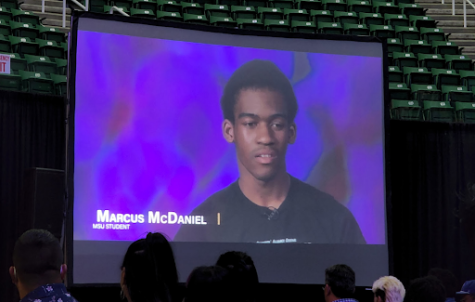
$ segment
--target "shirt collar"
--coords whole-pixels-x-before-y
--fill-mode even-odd
[[[67,292],[65,287],[64,284],[60,283],[55,283],[57,284],[47,284],[39,287],[35,289],[26,295],[20,302],[37,299],[39,299],[50,296],[51,294],[60,292],[65,293]]]
[[[358,300],[351,298],[341,298],[343,299],[338,299],[332,302],[358,302]]]

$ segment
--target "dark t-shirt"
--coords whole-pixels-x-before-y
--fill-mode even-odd
[[[175,237],[174,241],[203,242],[237,242],[260,243],[333,243],[366,244],[365,240],[357,223],[350,211],[331,196],[291,176],[291,184],[287,197],[278,209],[274,210],[254,204],[242,193],[237,181],[209,197],[206,201],[193,210],[192,215],[202,215],[207,225],[182,225]]]

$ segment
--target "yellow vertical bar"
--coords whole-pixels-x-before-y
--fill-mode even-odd
[[[217,225],[220,225],[220,214],[218,211],[217,216]]]

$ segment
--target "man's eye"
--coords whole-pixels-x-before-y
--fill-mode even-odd
[[[273,128],[278,129],[283,129],[284,125],[283,123],[273,123],[272,126]]]
[[[256,123],[254,122],[247,122],[249,123],[245,123],[243,124],[247,127],[255,127],[256,125]]]

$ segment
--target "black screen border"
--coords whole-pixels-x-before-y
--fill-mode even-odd
[[[259,31],[214,26],[193,24],[182,22],[173,22],[150,19],[130,17],[108,14],[95,13],[75,10],[71,17],[71,29],[68,38],[68,75],[67,80],[68,90],[66,108],[66,156],[65,171],[66,177],[65,200],[67,208],[65,240],[65,259],[68,266],[68,272],[66,281],[69,286],[80,287],[92,286],[103,287],[110,287],[109,283],[79,284],[74,284],[73,275],[74,270],[73,255],[74,242],[73,237],[74,231],[73,227],[74,191],[74,153],[75,113],[77,41],[79,20],[85,18],[166,27],[235,35],[248,36],[260,36],[294,39],[348,41],[376,43],[380,43],[382,48],[383,70],[383,91],[384,95],[383,114],[384,142],[383,159],[383,168],[385,179],[386,243],[388,250],[388,268],[389,274],[393,274],[394,268],[394,255],[392,235],[391,197],[390,162],[387,158],[387,151],[389,147],[389,117],[390,100],[388,86],[388,60],[387,41],[374,36],[361,36],[295,33],[287,32]]]

